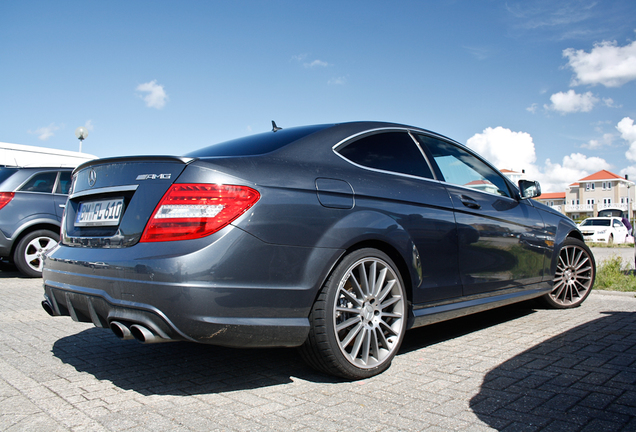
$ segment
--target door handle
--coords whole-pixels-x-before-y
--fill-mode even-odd
[[[475,200],[469,197],[464,195],[460,195],[460,200],[464,206],[468,207],[472,209],[480,209],[481,207]]]

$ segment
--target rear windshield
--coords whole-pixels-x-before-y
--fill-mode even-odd
[[[597,220],[591,220],[589,219],[582,222],[581,226],[610,226],[611,219],[604,219],[600,220],[596,219]]]
[[[614,209],[607,209],[605,210],[599,211],[598,216],[607,217],[612,217],[610,216],[618,217],[622,217],[624,213],[620,210]]]
[[[184,155],[188,157],[197,157],[244,156],[260,155],[274,151],[288,144],[313,133],[329,127],[331,125],[316,125],[310,126],[298,127],[278,130],[277,132],[270,132],[257,134],[212,145],[192,152]]]
[[[6,168],[0,167],[0,183],[1,183],[12,175],[16,172],[18,171],[18,169],[12,168]]]

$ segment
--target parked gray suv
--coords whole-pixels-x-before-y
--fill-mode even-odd
[[[42,277],[42,256],[59,241],[60,224],[71,183],[72,168],[45,168],[0,167],[0,259],[13,262],[21,273],[29,277]]]

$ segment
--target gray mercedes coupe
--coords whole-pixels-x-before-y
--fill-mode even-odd
[[[531,198],[540,195],[539,183],[522,179],[517,186],[469,148],[438,134],[411,126],[377,122],[356,122],[280,129],[273,123],[273,131],[212,145],[181,157],[165,156],[122,157],[90,161],[76,168],[62,224],[60,243],[44,258],[44,309],[49,313],[111,329],[117,337],[148,343],[186,341],[237,347],[299,347],[303,359],[320,371],[349,379],[370,377],[388,369],[408,329],[538,297],[552,308],[578,307],[590,293],[595,277],[595,261],[572,220]]]

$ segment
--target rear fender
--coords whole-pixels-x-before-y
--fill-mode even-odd
[[[319,248],[345,248],[346,250],[355,249],[356,245],[368,243],[383,243],[389,246],[399,254],[403,262],[407,266],[412,287],[414,288],[420,285],[422,281],[422,269],[418,251],[409,234],[396,220],[380,212],[366,210],[354,212],[346,216],[330,227],[318,241],[316,245]]]
[[[20,225],[11,233],[7,233],[7,237],[11,239],[15,242],[23,233],[37,229],[48,229],[59,233],[60,229],[60,222],[56,219],[51,218],[47,217],[42,217],[42,215],[32,215],[20,221]]]

